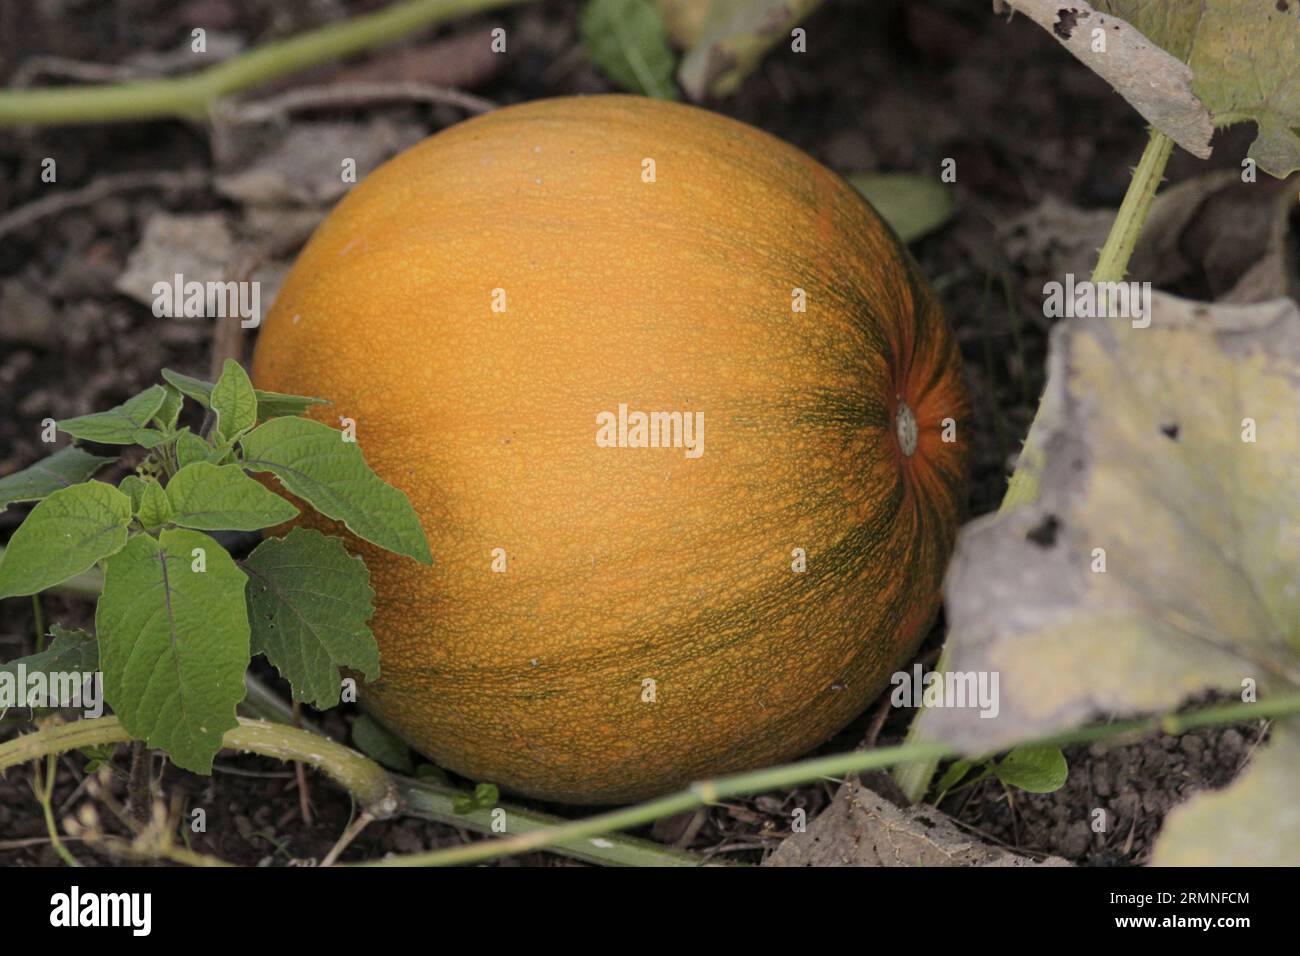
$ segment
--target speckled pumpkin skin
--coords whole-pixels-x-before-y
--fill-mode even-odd
[[[699,778],[791,759],[822,742],[860,712],[907,660],[933,619],[964,496],[965,403],[958,353],[936,303],[900,242],[850,186],[806,155],[756,129],[696,108],[633,97],[605,96],[537,101],[468,120],[413,147],[367,177],[330,215],[300,256],[261,330],[252,371],[259,387],[332,399],[313,415],[333,425],[352,417],[363,452],[378,474],[410,495],[436,557],[431,568],[354,541],[371,569],[383,676],[363,689],[362,704],[425,756],[470,778],[540,798],[583,804],[645,799]],[[623,403],[633,410],[705,412],[704,455],[691,459],[679,448],[598,448],[596,416]],[[916,417],[916,448],[906,455],[896,425],[900,400]],[[806,312],[792,311],[795,288],[806,291]],[[496,548],[506,552],[506,573],[491,570]],[[505,313],[491,310],[496,289],[505,290]],[[806,551],[806,571],[795,572],[795,548]],[[949,417],[957,440],[942,440]]]

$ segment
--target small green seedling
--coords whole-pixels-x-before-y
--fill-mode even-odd
[[[163,380],[114,409],[57,422],[58,429],[84,442],[145,448],[147,455],[116,487],[92,477],[116,458],[97,455],[73,445],[0,482],[0,510],[15,502],[37,502],[0,557],[0,598],[37,594],[98,566],[105,578],[95,614],[95,635],[55,628],[51,644],[36,655],[6,664],[4,670],[103,672],[103,698],[132,736],[166,752],[179,767],[208,774],[225,732],[236,726],[236,707],[245,697],[245,674],[252,654],[263,654],[290,683],[294,698],[323,709],[339,703],[343,667],[374,680],[379,674],[379,651],[366,623],[374,611],[368,569],[337,537],[297,526],[282,537],[268,537],[244,559],[236,562],[210,531],[256,531],[281,525],[299,515],[299,507],[270,489],[271,480],[360,539],[427,564],[433,560],[417,516],[405,494],[385,483],[368,467],[356,442],[301,414],[324,400],[257,390],[239,364],[228,360],[216,384],[164,370]],[[207,410],[199,434],[178,424],[186,398]]]

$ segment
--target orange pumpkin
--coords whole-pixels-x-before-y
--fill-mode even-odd
[[[259,387],[331,398],[320,419],[354,418],[359,443],[375,471],[411,496],[436,558],[432,568],[352,541],[371,567],[383,675],[363,691],[362,704],[428,758],[472,778],[545,799],[598,804],[646,798],[699,778],[790,759],[822,742],[863,709],[914,651],[934,616],[964,497],[965,400],[958,353],[938,306],[907,252],[860,195],[804,153],[756,129],[700,109],[637,97],[601,96],[534,101],[468,120],[406,151],[366,178],[328,218],[301,254],[262,329],[253,368]]]

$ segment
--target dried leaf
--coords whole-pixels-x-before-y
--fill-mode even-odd
[[[822,0],[711,0],[700,24],[698,40],[685,57],[678,72],[678,80],[689,96],[697,101],[709,96],[725,96],[735,91],[741,83],[757,66],[764,54],[779,41],[790,37],[791,29],[819,6]]]
[[[1065,4],[1055,0],[1006,0],[1009,4],[1043,27],[1081,61],[1116,89],[1142,116],[1194,156],[1209,158],[1213,124],[1209,112],[1193,91],[1193,70],[1120,17],[1106,15],[1081,0]],[[1104,50],[1094,50],[1097,29],[1104,38]]]
[[[1063,322],[1053,331],[1048,392],[1043,401],[1046,465],[1037,502],[974,522],[962,531],[945,586],[952,670],[999,672],[1000,713],[989,719],[959,708],[926,712],[926,729],[972,753],[984,753],[1080,724],[1095,716],[1168,711],[1206,690],[1257,687],[1261,697],[1295,691],[1300,682],[1300,485],[1300,309],[1288,299],[1254,306],[1211,306],[1155,294],[1147,329],[1126,320],[1078,319]]]
[[[762,865],[775,867],[844,866],[898,867],[971,866],[986,867],[1067,866],[1066,861],[1054,857],[1040,862],[987,843],[957,828],[950,818],[932,806],[899,807],[856,780],[841,786],[829,807],[809,823],[805,832],[791,834]]]
[[[1153,3],[1148,0],[1097,0],[1093,6],[1079,0],[1007,0],[1067,46],[1073,54],[1110,83],[1141,115],[1194,155],[1208,158],[1213,127],[1249,120],[1256,122],[1259,134],[1248,153],[1263,170],[1281,179],[1300,168],[1300,4],[1265,0],[1202,0],[1198,3]]]

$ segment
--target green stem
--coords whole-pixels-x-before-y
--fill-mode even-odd
[[[1149,213],[1172,151],[1173,141],[1166,135],[1152,128],[1148,143],[1136,168],[1115,220],[1100,253],[1091,279],[1095,283],[1122,281],[1127,274],[1128,264]]]
[[[803,784],[821,778],[834,778],[918,760],[939,759],[956,755],[955,749],[941,742],[920,742],[893,747],[831,755],[781,766],[699,782],[680,793],[548,829],[490,841],[384,860],[383,865],[417,866],[466,864],[554,846],[560,841],[568,843],[650,823],[657,819],[714,803],[720,800]],[[1125,735],[1156,732],[1175,734],[1201,726],[1243,722],[1300,713],[1300,693],[1259,702],[1222,705],[1191,712],[1094,725],[1045,738],[1034,743],[1059,746],[1084,743]]]
[[[45,649],[45,632],[43,611],[40,594],[32,594],[35,637],[35,652],[39,654]],[[0,549],[0,554],[4,553]]]
[[[456,815],[452,801],[459,792],[449,787],[388,774],[367,758],[318,733],[281,725],[290,719],[290,710],[256,681],[250,681],[249,699],[275,724],[241,718],[239,727],[227,732],[222,746],[310,764],[328,774],[373,814],[400,815],[428,819],[485,834],[494,833],[491,810]],[[0,745],[0,774],[8,767],[40,756],[105,743],[131,740],[116,718],[108,717],[47,728]],[[696,854],[617,834],[596,844],[586,840],[558,843],[553,852],[598,865],[637,866],[700,866],[704,862]],[[553,828],[564,823],[563,819],[501,802],[510,832],[521,833]]]
[[[941,758],[931,758],[895,767],[890,774],[911,803],[920,802],[927,793]],[[921,709],[916,712],[911,722],[904,740],[904,744],[914,744],[922,742],[927,739],[922,718],[925,711]],[[935,667],[936,673],[943,673],[947,671],[949,655],[949,645],[945,643]]]
[[[321,28],[249,51],[225,62],[184,77],[103,85],[73,85],[48,89],[0,91],[0,126],[69,124],[174,117],[202,120],[217,99],[295,72],[398,39],[419,29],[461,16],[522,3],[529,0],[409,0],[377,12]]]
[[[1152,128],[1148,141],[1102,249],[1092,276],[1093,283],[1122,281],[1126,275],[1128,264],[1147,218],[1173,147],[1173,140]],[[999,511],[1005,512],[1036,500],[1039,492],[1039,480],[1044,463],[1043,442],[1044,418],[1043,407],[1040,403],[1025,440]],[[938,759],[900,768],[892,774],[905,795],[914,803],[925,797],[938,764]],[[906,737],[907,744],[927,740],[923,710],[919,710],[913,719]],[[946,669],[948,640],[937,667],[939,673]]]
[[[615,835],[607,839],[573,838],[555,840],[547,849],[584,862],[602,865],[654,867],[700,867],[705,862],[696,854],[625,835]],[[394,781],[405,806],[404,814],[424,818],[490,835],[494,833],[492,810],[484,809],[461,815],[453,812],[453,799],[459,792],[449,787],[398,777]],[[520,835],[551,831],[566,825],[567,820],[502,803],[503,819],[509,834]],[[397,858],[392,865],[403,865],[403,858]],[[389,861],[377,861],[377,865],[389,865]]]
[[[291,727],[239,718],[239,725],[224,734],[223,748],[254,753],[287,761],[298,760],[319,769],[349,791],[367,812],[379,820],[394,816],[400,803],[386,772],[367,758],[327,738]],[[47,727],[0,744],[0,774],[10,767],[50,754],[110,743],[127,742],[133,740],[115,717],[103,717]]]
[[[1172,150],[1173,142],[1164,134],[1153,129],[1099,256],[1092,278],[1094,282],[1117,282],[1125,278],[1129,260],[1146,220]],[[1043,416],[1041,403],[1030,428],[1000,509],[1005,512],[1038,499],[1038,485],[1044,462],[1042,448]]]

